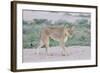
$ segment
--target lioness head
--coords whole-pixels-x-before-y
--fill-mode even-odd
[[[66,28],[66,32],[69,37],[72,37],[74,30],[74,26],[70,27],[68,27]]]

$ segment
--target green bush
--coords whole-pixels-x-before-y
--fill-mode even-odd
[[[88,23],[84,20],[82,21],[81,19],[80,24],[79,22],[76,26],[76,24],[72,24],[65,21],[61,22],[61,23],[65,23],[64,24],[60,24],[60,23],[59,21],[59,24],[55,24],[55,26],[57,26],[64,25],[66,23],[67,25],[65,26],[69,26],[70,25],[75,27],[74,33],[72,37],[68,39],[68,41],[64,44],[66,45],[73,46],[74,45],[79,46],[77,45],[84,46],[90,46],[90,41],[91,37],[90,34],[91,36],[90,29],[90,24],[86,24]],[[31,21],[29,25],[27,21],[24,21],[23,24],[23,48],[30,48],[37,47],[37,46],[39,43],[40,37],[40,33],[42,29],[44,26],[45,21],[48,21],[46,20],[42,20],[38,21],[40,20],[36,20],[34,21],[38,23],[32,23]],[[55,41],[51,39],[50,40],[49,45],[51,46],[55,46],[59,45],[59,42]],[[54,25],[50,25],[48,26],[52,26]]]

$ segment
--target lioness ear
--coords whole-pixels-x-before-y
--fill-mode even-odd
[[[75,27],[73,26],[66,29],[69,31],[74,31],[75,29]]]
[[[73,26],[72,25],[71,30],[74,30],[76,28]]]
[[[64,24],[64,28],[68,27],[66,25],[68,24]]]

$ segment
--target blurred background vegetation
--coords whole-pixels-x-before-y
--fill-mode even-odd
[[[40,32],[43,28],[44,27],[49,26],[56,27],[60,26],[59,27],[67,25],[66,26],[66,27],[72,25],[70,26],[74,26],[75,27],[74,32],[72,37],[69,37],[68,41],[65,43],[67,47],[68,46],[90,46],[91,38],[91,31],[90,33],[91,29],[91,24],[89,20],[90,18],[90,17],[88,14],[87,16],[83,14],[84,15],[80,14],[77,16],[76,15],[77,19],[75,23],[69,22],[66,20],[56,20],[56,21],[52,23],[52,20],[44,19],[36,19],[36,18],[31,21],[27,21],[23,20],[23,48],[30,48],[37,47],[39,43],[40,37]],[[59,42],[55,41],[51,39],[50,40],[50,44],[48,45],[52,46],[56,46],[59,45]]]

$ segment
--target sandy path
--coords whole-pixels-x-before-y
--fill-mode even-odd
[[[61,49],[58,47],[53,47],[49,48],[49,53],[48,57],[45,53],[45,48],[41,48],[40,50],[40,54],[36,54],[36,49],[23,49],[23,62],[38,62],[49,61],[53,61],[68,60],[83,60],[90,59],[91,55],[91,48],[88,46],[71,46],[73,47],[68,47],[66,48],[67,52],[65,53],[69,53],[69,55],[63,56],[62,53],[62,49]]]

